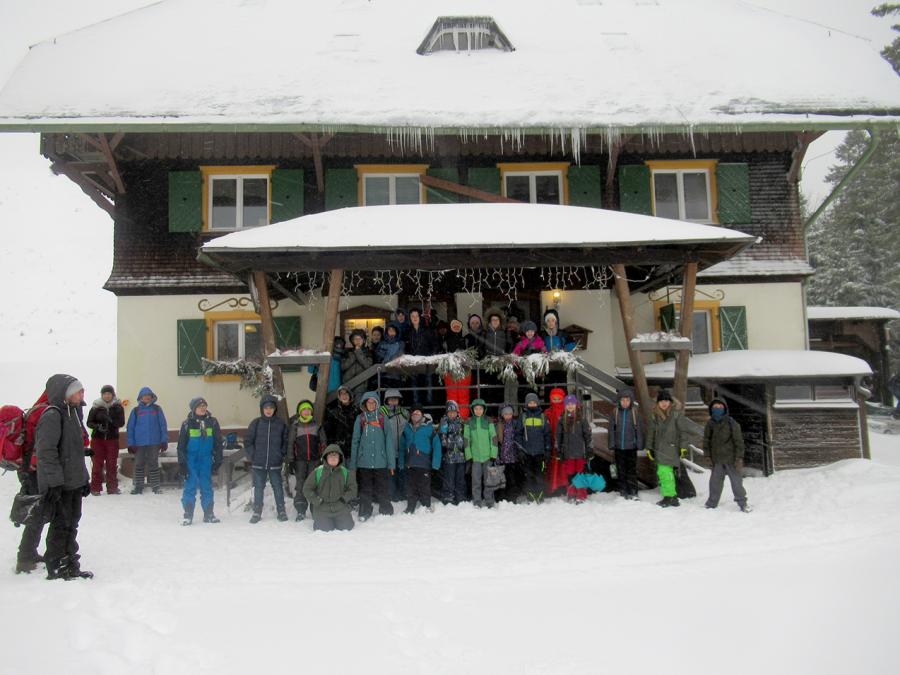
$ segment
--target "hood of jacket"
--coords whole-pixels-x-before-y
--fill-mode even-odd
[[[55,374],[48,379],[46,384],[47,402],[51,405],[61,408],[65,407],[65,393],[70,384],[78,378],[67,374]]]
[[[264,414],[263,409],[267,404],[271,404],[275,406],[277,411],[278,400],[274,395],[266,394],[261,398],[259,406],[260,414]]]
[[[713,398],[708,405],[708,409],[711,416],[713,405],[716,404],[720,404],[724,407],[725,415],[729,415],[729,409],[727,403],[723,399],[719,398]]]
[[[156,403],[157,397],[150,387],[145,386],[141,388],[138,394],[137,399],[139,405],[144,405],[141,400],[144,395],[151,395],[152,399],[149,405]]]
[[[624,409],[621,405],[621,399],[625,397],[630,398],[631,402],[631,406],[629,407],[634,407],[636,403],[635,394],[633,389],[627,387],[622,389],[618,392],[616,397],[617,405],[620,409]]]
[[[391,337],[387,330],[385,330],[383,335],[382,342],[387,342],[385,343],[391,344],[395,343],[400,340],[400,335],[402,331],[400,324],[396,321],[389,321],[386,328],[394,327],[395,331],[395,335]]]
[[[410,420],[409,424],[412,428],[415,431],[426,424],[434,426],[433,417],[428,413],[423,413],[418,423],[414,423]]]
[[[339,455],[340,459],[338,466],[344,464],[345,459],[344,454],[339,445],[335,444],[329,444],[322,453],[322,463],[327,466],[327,462],[326,459],[328,454],[335,452]]]
[[[479,314],[472,313],[468,315],[467,320],[466,327],[470,333],[476,333],[472,329],[471,324],[472,318],[478,318],[479,324],[476,334],[481,334],[484,330],[484,324],[482,318]]]
[[[102,407],[108,409],[114,405],[121,405],[119,399],[114,396],[112,400],[107,402],[101,398],[103,397],[97,399],[92,402],[92,407]]]
[[[376,403],[376,411],[380,404],[380,401],[378,393],[374,391],[366,391],[361,397],[359,402],[359,406],[362,411],[366,413],[366,401],[370,399],[374,399]]]

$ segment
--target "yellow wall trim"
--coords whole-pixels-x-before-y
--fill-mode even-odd
[[[650,191],[652,211],[656,215],[655,194],[655,188],[653,182],[653,172],[659,170],[706,170],[708,174],[711,222],[718,225],[718,199],[716,170],[718,159],[696,159],[692,160],[646,160],[645,164],[651,171],[651,187]]]
[[[710,319],[710,331],[711,335],[710,348],[712,352],[716,352],[721,351],[721,339],[719,315],[719,310],[720,302],[715,300],[694,300],[694,310],[709,311]],[[664,300],[654,301],[653,307],[655,324],[657,330],[662,330],[660,311],[662,307],[674,303],[676,312],[680,313],[682,303]]]
[[[254,312],[236,310],[238,311],[210,312],[204,312],[204,319],[206,322],[206,358],[211,359],[215,358],[214,347],[214,331],[216,323],[222,321],[261,321],[261,317]],[[223,381],[240,381],[240,375],[222,375],[204,375],[204,380],[212,382]]]

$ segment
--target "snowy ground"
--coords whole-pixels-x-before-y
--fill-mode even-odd
[[[17,633],[18,644],[0,656],[0,673],[45,673],[60,667],[70,675],[266,672],[557,673],[710,673],[725,667],[729,673],[896,673],[892,641],[900,626],[896,563],[900,550],[900,437],[873,434],[875,461],[851,460],[820,469],[786,472],[745,482],[756,510],[745,516],[727,498],[717,511],[704,510],[705,478],[695,479],[701,496],[678,509],[661,510],[652,504],[656,494],[644,493],[639,503],[599,494],[579,508],[558,501],[538,507],[504,505],[493,511],[438,506],[435,513],[376,518],[348,533],[314,534],[309,523],[276,523],[270,510],[261,524],[251,527],[244,512],[228,513],[217,492],[222,525],[179,526],[179,494],[88,498],[80,536],[84,565],[97,574],[93,581],[47,582],[40,573],[15,576],[12,571],[19,530],[1,528],[0,622],[34,627]],[[0,481],[0,500],[7,504],[17,482],[10,474]]]

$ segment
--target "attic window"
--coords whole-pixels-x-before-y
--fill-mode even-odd
[[[417,50],[420,55],[424,55],[441,51],[465,51],[495,49],[503,51],[511,51],[515,49],[496,23],[491,17],[439,17]]]

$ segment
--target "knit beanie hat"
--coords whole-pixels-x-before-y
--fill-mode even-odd
[[[525,401],[526,406],[532,402],[537,403],[535,404],[540,405],[540,400],[537,394],[533,392],[526,394]]]
[[[191,410],[189,411],[194,412],[198,406],[203,405],[208,405],[206,399],[202,397],[196,397],[191,400],[189,405]]]
[[[573,394],[568,394],[564,399],[564,405],[567,405],[572,404],[577,405],[578,401],[577,397]]]
[[[68,386],[63,397],[67,399],[72,396],[78,392],[83,390],[84,388],[83,384],[78,379],[74,379]]]
[[[105,393],[111,393],[115,398],[115,390],[113,386],[107,384],[102,387],[100,391],[101,395]]]
[[[672,394],[666,389],[660,389],[657,395],[657,402],[663,401],[665,400],[669,401],[673,401]]]
[[[501,408],[500,411],[500,415],[502,416],[508,413],[511,415],[514,413],[512,406],[508,404],[504,404]]]

